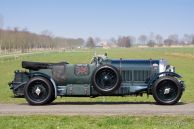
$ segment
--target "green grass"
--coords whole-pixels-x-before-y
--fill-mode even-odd
[[[73,116],[1,116],[0,119],[0,128],[3,129],[97,129],[101,128],[110,129],[190,129],[194,128],[194,117],[183,116],[181,117],[174,117],[164,116],[160,117],[154,116],[142,116],[110,116]]]
[[[177,73],[181,74],[184,78],[183,79],[186,85],[186,90],[183,95],[182,100],[184,103],[194,102],[194,64],[194,48],[128,48],[130,49],[124,48],[115,48],[113,49],[98,49],[96,53],[104,54],[102,53],[107,52],[110,58],[118,58],[141,59],[167,59],[169,63],[175,66]],[[0,58],[0,103],[23,103],[26,101],[22,98],[12,98],[12,93],[9,89],[7,83],[13,79],[14,70],[21,69],[21,60],[38,61],[53,62],[57,62],[65,60],[71,63],[89,63],[94,53],[90,50],[83,50],[87,52],[61,52],[43,53],[39,54],[27,55],[16,57],[8,57]],[[66,98],[59,98],[54,101],[73,102],[83,101],[86,102],[114,102],[112,101],[119,102],[154,102],[154,101],[151,95],[148,99],[146,95],[143,97],[112,97],[82,98],[74,98],[70,97]]]

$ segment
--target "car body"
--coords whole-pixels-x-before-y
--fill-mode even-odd
[[[10,86],[15,96],[24,96],[29,104],[34,105],[42,105],[51,103],[57,96],[63,96],[86,97],[109,96],[113,96],[142,95],[144,92],[148,95],[153,95],[153,96],[157,103],[169,105],[177,103],[180,99],[184,90],[184,85],[182,80],[180,80],[181,76],[175,72],[175,67],[168,64],[166,60],[151,60],[153,59],[144,60],[116,59],[111,59],[107,57],[107,54],[99,56],[94,56],[90,64],[70,64],[66,62],[52,63],[33,62],[23,61],[21,66],[28,71],[15,71],[15,77],[13,81],[9,83]]]

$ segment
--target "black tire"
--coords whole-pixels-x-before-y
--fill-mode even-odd
[[[119,71],[114,66],[110,65],[103,65],[98,67],[97,67],[93,74],[92,79],[92,83],[94,87],[95,90],[99,93],[103,95],[109,95],[111,94],[120,87],[121,81],[121,77]]]
[[[159,78],[155,83],[152,89],[152,93],[155,100],[158,104],[165,105],[172,105],[177,103],[180,99],[182,95],[183,89],[180,83],[176,78],[169,76],[166,76]]]
[[[49,80],[43,77],[34,77],[30,79],[25,87],[24,91],[24,95],[27,101],[30,105],[43,105],[51,103],[55,98],[54,95],[54,89],[52,85]],[[39,90],[39,94],[38,92]]]
[[[49,104],[53,102],[56,98],[54,94],[53,95],[50,100],[49,100],[47,104]]]

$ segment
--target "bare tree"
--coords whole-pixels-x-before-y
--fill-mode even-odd
[[[89,48],[94,48],[95,46],[95,45],[94,41],[92,37],[89,37],[86,43],[86,47]]]
[[[192,41],[192,36],[194,35],[184,34],[183,38],[184,44],[190,44]]]
[[[179,36],[176,34],[172,34],[174,35],[170,35],[169,34],[168,39],[171,39],[173,41],[172,44],[178,44],[179,42]]]
[[[173,40],[168,38],[169,39],[165,39],[164,42],[164,43],[166,46],[170,46],[175,42]]]
[[[40,33],[45,36],[53,37],[53,33],[51,31],[47,30],[44,30]]]
[[[4,19],[3,15],[0,14],[0,29],[3,29]]]
[[[131,47],[132,44],[130,36],[122,36],[124,37],[119,37],[118,42],[118,46],[121,47]]]
[[[4,20],[2,15],[0,13],[0,53],[1,55],[1,51],[2,39],[2,32]]]
[[[140,35],[138,39],[141,43],[142,44],[146,45],[144,44],[146,44],[148,39],[146,35]]]
[[[155,38],[156,40],[157,45],[158,44],[162,44],[163,42],[163,37],[159,34],[157,34]]]
[[[149,37],[148,41],[152,40],[150,41],[155,41],[155,35],[152,31],[149,36]]]
[[[80,38],[75,39],[71,38],[57,38],[49,36],[52,34],[48,33],[42,33],[44,34],[40,35],[33,33],[29,32],[26,28],[24,29],[20,29],[20,30],[16,27],[13,29],[5,30],[1,30],[1,36],[0,41],[2,41],[0,45],[2,51],[7,52],[12,52],[16,51],[27,52],[30,50],[37,49],[35,50],[44,49],[51,49],[58,48],[63,49],[63,48],[67,49],[76,48],[82,46],[84,42],[84,40]]]
[[[155,44],[154,40],[149,40],[147,44],[148,47],[154,47],[155,45]]]
[[[192,38],[191,44],[194,45],[194,35],[191,36]]]

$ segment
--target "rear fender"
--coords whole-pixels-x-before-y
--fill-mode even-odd
[[[45,74],[38,72],[34,72],[36,73],[31,74],[31,77],[39,77],[37,76],[43,77],[49,80],[52,85],[54,88],[55,99],[57,96],[57,87],[55,81],[49,76]]]
[[[28,72],[24,71],[20,71],[18,70],[16,71],[15,72],[15,73],[13,81],[9,82],[8,84],[10,88],[13,92],[15,97],[21,97],[25,94],[24,93],[23,91],[24,87],[28,81],[30,77]]]

